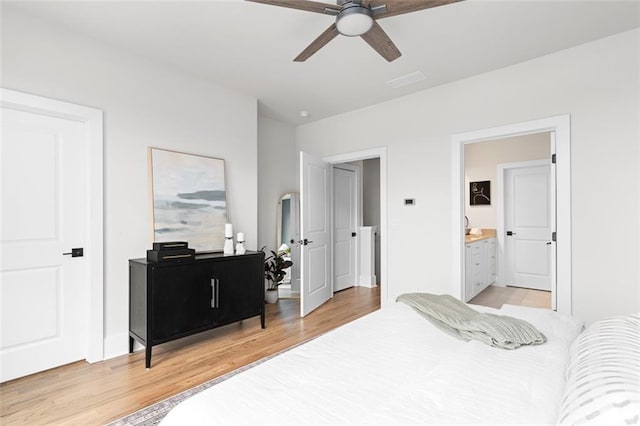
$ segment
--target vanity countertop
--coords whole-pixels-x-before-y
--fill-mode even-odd
[[[496,229],[484,228],[482,230],[482,234],[480,235],[466,235],[465,238],[465,243],[471,243],[482,240],[496,237]]]

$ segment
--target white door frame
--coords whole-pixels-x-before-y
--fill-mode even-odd
[[[464,145],[495,139],[547,132],[555,132],[556,144],[556,205],[557,219],[556,223],[557,241],[557,272],[556,305],[557,311],[566,314],[572,314],[571,213],[570,144],[570,115],[563,115],[553,117],[452,135],[452,227],[451,231],[453,239],[452,250],[452,279],[451,294],[461,298],[464,285],[465,270],[464,257],[464,187]]]
[[[0,88],[0,103],[3,107],[77,121],[84,123],[85,135],[88,144],[85,156],[86,176],[85,193],[87,201],[87,207],[84,213],[88,225],[85,251],[89,267],[87,280],[88,284],[87,301],[89,321],[86,339],[88,346],[85,352],[85,359],[91,363],[104,360],[104,352],[103,255],[103,115],[102,111],[92,108],[24,93],[8,89]]]
[[[355,275],[354,280],[354,287],[359,285],[360,264],[359,259],[360,259],[359,228],[362,222],[362,196],[361,191],[362,185],[361,174],[361,170],[359,166],[353,164],[343,163],[333,163],[332,167],[334,174],[336,168],[351,171],[355,173],[355,204],[356,206],[354,214],[355,230],[352,232],[357,232],[355,244],[355,249],[353,270]],[[335,260],[336,249],[335,228],[335,215],[336,205],[334,201],[332,214],[334,219],[332,225],[332,235],[333,255]],[[335,267],[333,271],[334,276],[332,282],[333,287],[332,291],[335,292],[336,282],[335,283],[336,276]],[[335,190],[335,184],[332,187],[332,198]],[[335,183],[335,175],[335,173],[333,177]]]
[[[366,150],[324,157],[323,160],[332,164],[371,159],[376,158],[380,158],[380,231],[381,237],[380,260],[381,266],[380,275],[381,273],[380,282],[381,308],[385,308],[389,304],[388,295],[388,280],[387,263],[388,259],[387,252],[388,243],[387,206],[387,147],[379,147]]]
[[[541,166],[552,166],[550,158],[545,160],[537,160],[508,163],[502,163],[497,165],[497,183],[496,200],[497,226],[496,230],[499,253],[498,259],[505,259],[505,251],[506,243],[505,234],[506,230],[505,225],[505,200],[506,196],[505,191],[505,176],[507,171],[522,168]],[[557,304],[556,297],[557,290],[556,273],[552,271],[557,267],[555,260],[555,246],[552,246],[553,252],[551,256],[551,293],[552,309],[555,310]],[[506,268],[506,262],[499,260],[496,285],[505,287]],[[555,195],[553,192],[549,205],[551,213],[551,228],[555,230]],[[550,173],[551,184],[555,187],[554,174]],[[553,137],[551,133],[549,137]]]

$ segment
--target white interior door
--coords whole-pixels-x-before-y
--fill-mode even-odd
[[[551,287],[553,272],[552,256],[555,252],[551,238],[555,216],[554,202],[555,184],[552,180],[550,163],[532,166],[506,169],[504,178],[505,190],[505,204],[504,221],[506,233],[505,242],[505,254],[506,284],[512,286],[551,291]]]
[[[0,352],[1,382],[85,358],[88,350],[88,264],[86,258],[63,255],[73,248],[84,248],[87,234],[85,179],[86,129],[81,122],[2,106],[0,158],[1,169],[0,288]]]
[[[290,217],[291,221],[290,230],[291,239],[289,243],[291,250],[291,259],[293,264],[291,268],[291,280],[290,284],[292,293],[300,293],[300,284],[301,280],[300,269],[301,245],[296,242],[300,239],[300,205],[299,195],[294,193],[290,198]]]
[[[355,167],[344,164],[333,168],[333,195],[334,217],[334,292],[355,286],[357,278],[356,264],[357,258],[357,176]]]
[[[332,297],[331,255],[332,251],[331,240],[331,165],[305,152],[301,152],[300,157],[301,237],[302,242],[301,247],[301,316],[305,316]]]

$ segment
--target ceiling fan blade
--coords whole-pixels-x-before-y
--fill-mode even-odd
[[[294,62],[302,62],[306,60],[327,44],[332,40],[339,34],[335,23],[334,23],[318,37],[306,48],[294,59]]]
[[[366,33],[361,36],[368,44],[389,62],[391,62],[401,56],[401,53],[392,41],[378,23],[374,21],[372,28]]]
[[[335,4],[331,4],[307,0],[244,0],[252,2],[278,6],[319,13],[326,14],[326,9],[332,10],[336,13],[331,13],[334,15],[342,9]]]
[[[407,13],[444,5],[461,1],[463,0],[370,0],[370,7],[373,8],[377,6],[386,5],[386,11],[375,15],[375,20]]]

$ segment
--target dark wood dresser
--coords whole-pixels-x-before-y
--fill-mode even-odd
[[[144,345],[146,350],[145,363],[146,369],[151,367],[151,350],[153,346],[207,330],[256,316],[261,316],[261,326],[265,329],[264,284],[264,252],[248,252],[243,255],[225,255],[221,253],[199,254],[194,259],[170,261],[152,262],[145,259],[129,259],[129,352],[132,353],[135,339]]]

